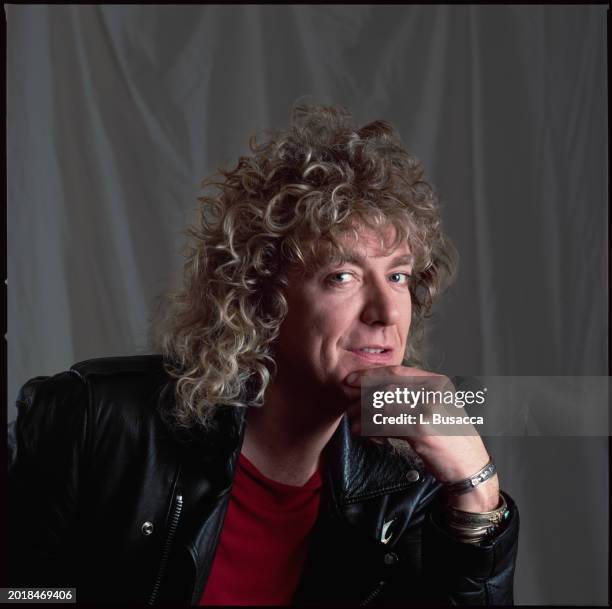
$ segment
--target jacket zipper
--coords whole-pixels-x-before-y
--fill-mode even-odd
[[[183,504],[183,498],[182,494],[177,494],[173,513],[171,516],[167,536],[164,544],[157,577],[147,604],[154,605],[157,599],[162,581],[166,571],[171,548],[177,529]]]
[[[369,604],[379,595],[386,583],[385,581],[380,581],[376,588],[360,603],[360,606],[365,606]]]

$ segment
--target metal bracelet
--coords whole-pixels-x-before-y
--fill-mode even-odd
[[[491,458],[488,463],[480,470],[475,474],[470,477],[463,480],[451,483],[446,483],[445,486],[449,493],[457,495],[463,494],[471,491],[476,487],[492,477],[496,472],[496,467]]]
[[[500,492],[500,501],[498,507],[493,510],[486,512],[468,512],[449,506],[446,507],[445,516],[448,522],[460,526],[474,527],[483,526],[487,526],[493,524],[498,524],[508,517],[509,511],[505,497]]]
[[[454,508],[448,505],[446,507],[439,510],[438,517],[448,532],[458,541],[470,543],[478,543],[486,539],[497,531],[502,524],[509,516],[510,511],[503,493],[500,492],[498,506],[493,510],[485,512],[468,512]]]
[[[467,537],[460,535],[455,534],[451,530],[451,534],[458,542],[464,543],[477,544],[487,539],[492,533],[488,533],[486,532],[476,537]]]
[[[504,496],[501,492],[500,497],[501,504],[494,510],[488,512],[476,513],[465,512],[448,506],[440,514],[441,521],[449,533],[459,541],[469,543],[478,543],[488,538],[497,532],[510,515],[510,511]]]
[[[469,543],[479,543],[495,532],[500,525],[489,525],[488,527],[468,528],[455,526],[448,522],[436,519],[435,521],[455,539],[460,542]]]
[[[480,527],[476,529],[458,527],[447,523],[446,525],[446,529],[456,540],[464,542],[477,543],[495,534],[502,525],[501,523],[497,524],[492,524],[487,527]]]

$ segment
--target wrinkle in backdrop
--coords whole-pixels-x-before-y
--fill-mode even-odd
[[[20,385],[34,375],[57,373],[83,358],[148,352],[148,321],[161,294],[179,282],[184,229],[196,204],[201,179],[246,152],[248,137],[259,130],[286,125],[291,104],[301,95],[348,106],[360,123],[384,117],[399,130],[408,149],[417,154],[440,194],[445,225],[461,255],[459,280],[443,299],[430,326],[430,368],[456,375],[607,375],[607,159],[605,6],[111,6],[7,5],[8,294],[9,420],[15,417],[13,402]],[[502,485],[518,502],[522,521],[514,599],[519,603],[603,604],[607,602],[607,438],[490,438],[487,442],[498,463]]]

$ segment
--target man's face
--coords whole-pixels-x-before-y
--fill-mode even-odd
[[[347,253],[346,260],[340,262],[324,261],[320,269],[304,278],[290,272],[287,291],[288,313],[281,327],[275,350],[280,377],[301,387],[332,390],[348,397],[347,389],[343,382],[351,372],[372,367],[400,365],[403,359],[411,318],[411,298],[408,279],[412,271],[412,258],[405,242],[392,251],[380,247],[380,241],[371,229],[361,228],[358,242],[348,234],[340,239]],[[394,228],[390,228],[384,233],[387,239],[393,235]]]

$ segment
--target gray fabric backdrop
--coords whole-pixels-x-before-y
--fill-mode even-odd
[[[420,157],[441,195],[445,223],[461,254],[461,273],[433,322],[430,368],[454,374],[523,375],[607,375],[607,162],[605,6],[73,6],[6,6],[8,25],[8,291],[9,421],[15,416],[13,401],[20,385],[31,376],[55,373],[86,357],[147,352],[147,321],[160,294],[177,282],[183,229],[195,204],[201,178],[246,150],[247,137],[259,129],[285,126],[291,104],[302,94],[348,106],[360,121],[387,118],[401,131],[406,145]],[[607,438],[494,438],[488,442],[498,461],[502,485],[520,504],[522,526],[516,584],[516,603],[607,603]]]

